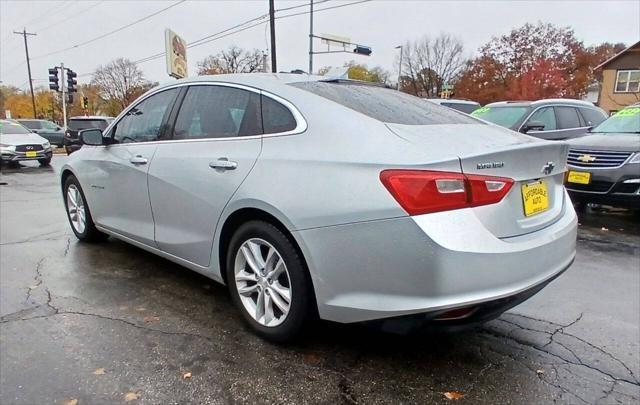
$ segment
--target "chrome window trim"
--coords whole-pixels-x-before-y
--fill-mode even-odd
[[[576,105],[564,103],[555,104],[557,103],[551,103],[553,104],[548,104],[536,107],[526,118],[522,123],[516,132],[520,132],[526,123],[531,117],[534,114],[540,109],[548,107],[562,107],[585,108],[589,108],[599,112],[603,112],[598,108],[593,106],[585,105]],[[559,129],[543,131],[538,131],[534,133],[540,133],[553,132],[575,130],[585,128],[589,128],[589,126],[584,127],[580,127],[563,129]],[[556,125],[557,123],[557,117],[556,119]],[[609,117],[605,117],[605,119]],[[555,116],[555,110],[554,113]]]
[[[108,134],[129,111],[150,97],[164,91],[189,86],[215,86],[236,88],[268,97],[285,106],[293,116],[296,121],[296,126],[293,130],[282,132],[266,134],[243,136],[220,138],[176,139],[158,140],[154,141],[104,145],[95,147],[101,148],[134,145],[147,145],[173,143],[195,142],[228,141],[236,141],[254,139],[259,139],[267,137],[283,136],[300,134],[306,131],[308,127],[307,121],[299,110],[289,101],[275,94],[254,87],[233,83],[213,81],[205,82],[190,82],[180,83],[159,88],[142,96],[120,113],[109,125],[102,134]]]

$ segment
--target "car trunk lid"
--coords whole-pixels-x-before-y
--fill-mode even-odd
[[[568,146],[565,142],[553,142],[543,141],[492,125],[445,125],[413,126],[394,124],[387,124],[388,128],[399,137],[432,154],[458,155],[462,172],[466,174],[506,177],[515,180],[512,188],[500,203],[471,208],[487,229],[497,237],[504,238],[530,233],[545,227],[556,221],[561,215],[564,209],[564,189],[563,184]],[[535,213],[525,213],[525,200],[530,201],[543,199],[542,192],[546,191],[547,208]]]

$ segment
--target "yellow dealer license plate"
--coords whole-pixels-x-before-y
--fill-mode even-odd
[[[35,151],[26,151],[26,157],[35,157],[37,156],[37,152]]]
[[[549,205],[547,186],[545,182],[540,180],[535,182],[523,184],[521,187],[524,205],[524,213],[527,217],[547,210]]]
[[[590,182],[590,177],[591,173],[587,172],[581,172],[569,171],[567,179],[567,182],[581,184],[589,184]]]

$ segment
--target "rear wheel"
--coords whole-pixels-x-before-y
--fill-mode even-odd
[[[109,236],[97,230],[92,219],[88,205],[86,203],[86,199],[78,181],[72,174],[66,180],[64,186],[64,201],[69,221],[72,229],[77,238],[82,241],[89,242],[105,241]]]
[[[228,286],[233,300],[251,329],[264,338],[276,342],[290,341],[298,335],[311,317],[312,289],[308,274],[301,258],[289,238],[273,225],[263,221],[250,221],[239,228],[231,239],[227,256],[226,274]]]

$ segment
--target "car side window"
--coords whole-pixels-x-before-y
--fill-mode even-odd
[[[529,119],[526,123],[530,123],[534,121],[538,121],[544,123],[544,131],[555,130],[557,129],[556,121],[556,117],[554,112],[553,107],[544,107],[537,110]]]
[[[225,138],[242,136],[259,135],[263,133],[262,126],[260,100],[259,94],[245,90],[231,87],[211,85],[198,85],[189,87],[177,116],[174,128],[173,139]]]
[[[580,121],[577,110],[573,107],[560,106],[555,108],[558,121],[559,129],[565,129],[578,128],[581,126]]]
[[[117,143],[146,142],[155,141],[159,140],[164,129],[163,126],[169,113],[174,100],[179,90],[176,88],[160,92],[149,97],[132,108],[126,114],[117,124],[113,133],[113,140]],[[104,121],[104,127],[106,128],[108,122]]]
[[[40,123],[39,121],[31,120],[25,120],[23,121],[19,121],[22,125],[30,129],[40,129],[41,127]]]
[[[296,129],[297,123],[290,110],[279,102],[267,96],[262,96],[262,118],[265,135],[266,134],[280,133],[290,131]]]
[[[587,126],[596,126],[607,118],[599,111],[591,108],[580,108],[580,111],[585,121]]]

